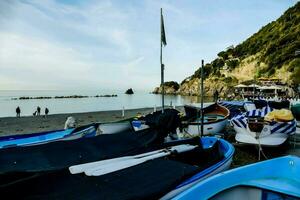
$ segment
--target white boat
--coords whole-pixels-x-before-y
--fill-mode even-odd
[[[248,144],[252,144],[264,146],[277,146],[283,144],[287,139],[291,135],[295,133],[296,129],[296,120],[286,121],[282,122],[274,121],[270,122],[266,122],[263,118],[266,114],[273,110],[269,106],[263,108],[250,111],[238,116],[231,119],[231,124],[236,132],[235,138],[237,142],[242,143]]]
[[[222,132],[226,126],[228,122],[228,118],[230,114],[230,112],[227,108],[216,103],[203,108],[204,117],[203,130],[203,135],[214,135],[218,134]],[[183,121],[183,128],[178,130],[177,134],[187,136],[199,136],[201,132],[201,126],[200,109],[194,106],[184,106],[186,114],[185,119],[186,117],[186,121]]]

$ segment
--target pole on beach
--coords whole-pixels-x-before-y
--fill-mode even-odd
[[[125,109],[123,105],[122,110],[122,117],[125,117]]]
[[[162,95],[162,114],[164,111],[164,64],[162,62],[162,49],[163,45],[165,46],[167,45],[166,40],[164,25],[162,10],[162,7],[161,9],[161,21],[160,19],[161,23],[161,30],[160,47],[160,57],[161,73],[161,79]]]
[[[164,64],[161,64],[161,80],[162,94],[162,113],[164,113]]]
[[[203,133],[204,129],[203,131],[204,127],[203,127],[204,125],[204,117],[203,106],[204,90],[203,82],[204,76],[204,72],[203,74],[204,68],[204,60],[202,60],[201,65],[201,136],[202,138],[204,131]]]

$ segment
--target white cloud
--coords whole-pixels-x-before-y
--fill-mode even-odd
[[[278,17],[288,5],[294,2],[286,3],[275,3],[276,12],[272,9],[273,3],[269,1],[255,1],[246,5],[234,0],[226,5],[219,0],[218,4],[205,1],[160,1],[156,0],[134,1],[100,0],[77,1],[66,4],[53,0],[37,0],[7,1],[0,1],[0,89],[28,89],[85,88],[94,87],[119,88],[136,87],[150,89],[158,85],[160,81],[159,46],[160,34],[159,26],[160,18],[159,11],[161,7],[164,9],[165,23],[168,44],[164,51],[164,62],[166,66],[166,80],[173,80],[180,81],[192,74],[199,65],[201,60],[209,61],[213,59],[217,53],[227,46],[239,42],[251,33],[257,31],[257,22],[252,20],[251,13],[258,12],[256,16],[262,17],[258,22],[262,24]],[[262,5],[257,12],[253,4]],[[262,19],[265,14],[267,9],[268,16]]]
[[[0,32],[0,41],[1,45],[0,52],[0,71],[2,76],[6,75],[11,79],[27,81],[32,85],[36,84],[37,85],[42,82],[56,82],[58,87],[69,81],[87,81],[88,77],[84,75],[91,71],[93,64],[83,61],[78,53],[72,49],[59,46],[40,39],[32,38],[12,33],[6,33]]]

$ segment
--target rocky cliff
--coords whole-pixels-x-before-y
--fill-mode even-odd
[[[178,94],[178,90],[180,86],[177,82],[173,81],[168,81],[170,82],[165,82],[164,85],[165,94]],[[162,87],[160,86],[161,87],[156,87],[153,92],[155,94],[161,94],[162,92]]]
[[[296,50],[300,50],[300,1],[296,5],[290,8],[279,18],[263,27],[256,33],[240,44],[235,47],[231,46],[225,50],[218,53],[218,57],[210,63],[206,64],[204,68],[205,76],[205,96],[212,96],[215,90],[218,90],[222,96],[226,96],[233,91],[233,86],[244,81],[250,81],[256,78],[265,77],[282,79],[280,80],[291,85],[295,85],[300,84],[300,57],[295,54]],[[199,87],[199,82],[200,72],[198,69],[194,74],[189,77],[184,79],[177,90],[171,89],[167,89],[168,93],[186,95],[196,95],[200,94]],[[159,93],[161,91],[159,88],[155,90]]]

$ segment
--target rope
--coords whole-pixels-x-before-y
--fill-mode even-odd
[[[259,135],[258,134],[260,133],[256,133],[257,135],[257,139],[256,139],[258,142],[258,146],[259,156],[258,160],[260,161],[260,154],[262,154],[265,159],[268,159],[266,155],[264,154],[261,144],[260,145]]]

